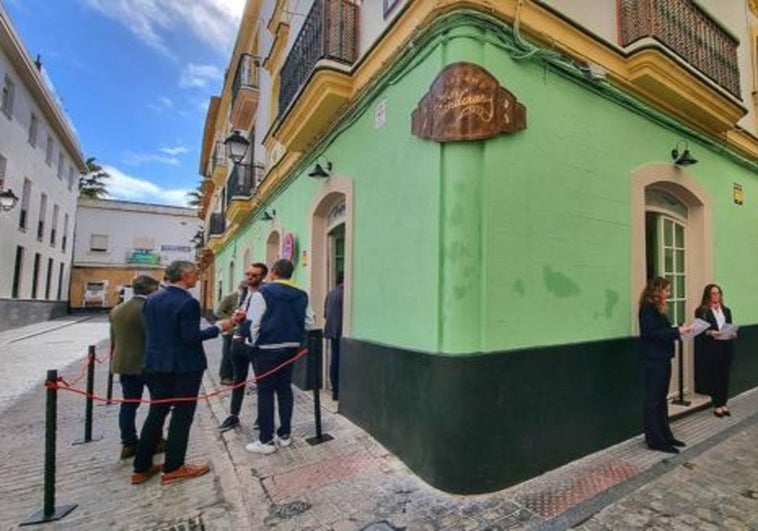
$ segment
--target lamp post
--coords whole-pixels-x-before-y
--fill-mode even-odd
[[[8,211],[15,207],[17,203],[19,198],[15,195],[11,189],[0,189],[0,210],[4,211]]]

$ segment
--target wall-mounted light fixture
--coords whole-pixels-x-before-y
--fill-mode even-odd
[[[8,211],[15,207],[19,199],[13,192],[11,189],[4,189],[0,188],[0,210],[4,211]]]
[[[321,178],[326,178],[330,176],[333,168],[332,163],[324,157],[320,157],[319,159],[323,159],[323,165],[321,162],[317,162],[312,170],[308,174],[309,177],[320,179]]]
[[[687,166],[695,164],[698,162],[689,152],[687,141],[681,140],[676,144],[676,147],[671,151],[671,155],[675,165],[680,166]]]
[[[235,166],[240,164],[244,158],[250,145],[250,143],[239,131],[235,130],[231,134],[224,142],[226,149],[228,158],[231,159]]]
[[[275,219],[276,215],[276,210],[272,208],[270,212],[267,208],[263,213],[261,217],[261,220],[266,221],[272,221]]]

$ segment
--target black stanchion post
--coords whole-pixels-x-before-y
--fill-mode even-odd
[[[84,439],[73,444],[79,444],[88,443],[101,438],[93,439],[92,433],[93,415],[93,403],[95,370],[96,356],[95,345],[90,345],[88,349],[88,358],[87,375],[85,411],[85,418]]]
[[[64,517],[78,506],[77,504],[55,507],[55,482],[56,452],[57,390],[55,386],[58,380],[57,370],[48,370],[47,375],[45,440],[44,497],[43,509],[35,513],[19,525],[24,526],[58,520]]]
[[[111,405],[112,403],[113,389],[113,373],[109,370],[108,374],[107,389],[107,396],[106,405]]]
[[[332,436],[322,432],[321,419],[320,392],[322,385],[321,379],[322,367],[322,354],[323,334],[321,330],[312,330],[308,332],[308,355],[307,364],[310,369],[310,378],[314,396],[314,414],[316,429],[316,436],[305,440],[311,445],[315,445],[332,440]]]
[[[683,358],[684,354],[683,347],[683,343],[681,339],[676,342],[678,351],[677,362],[678,390],[678,397],[672,401],[673,404],[683,406],[689,406],[691,402],[684,399],[684,367]]]

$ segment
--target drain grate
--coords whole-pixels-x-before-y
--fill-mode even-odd
[[[299,515],[305,512],[311,508],[311,504],[301,501],[296,501],[284,504],[274,505],[271,510],[271,514],[281,519],[289,519]]]

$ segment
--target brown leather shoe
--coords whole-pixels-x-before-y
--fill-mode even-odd
[[[201,476],[209,472],[211,467],[206,463],[200,463],[198,464],[186,464],[171,472],[162,474],[161,480],[161,484],[165,485],[176,482]]]
[[[161,465],[157,464],[153,464],[150,468],[145,471],[141,472],[134,472],[131,476],[131,483],[135,485],[143,483],[150,479],[152,477],[159,473],[161,469]]]

